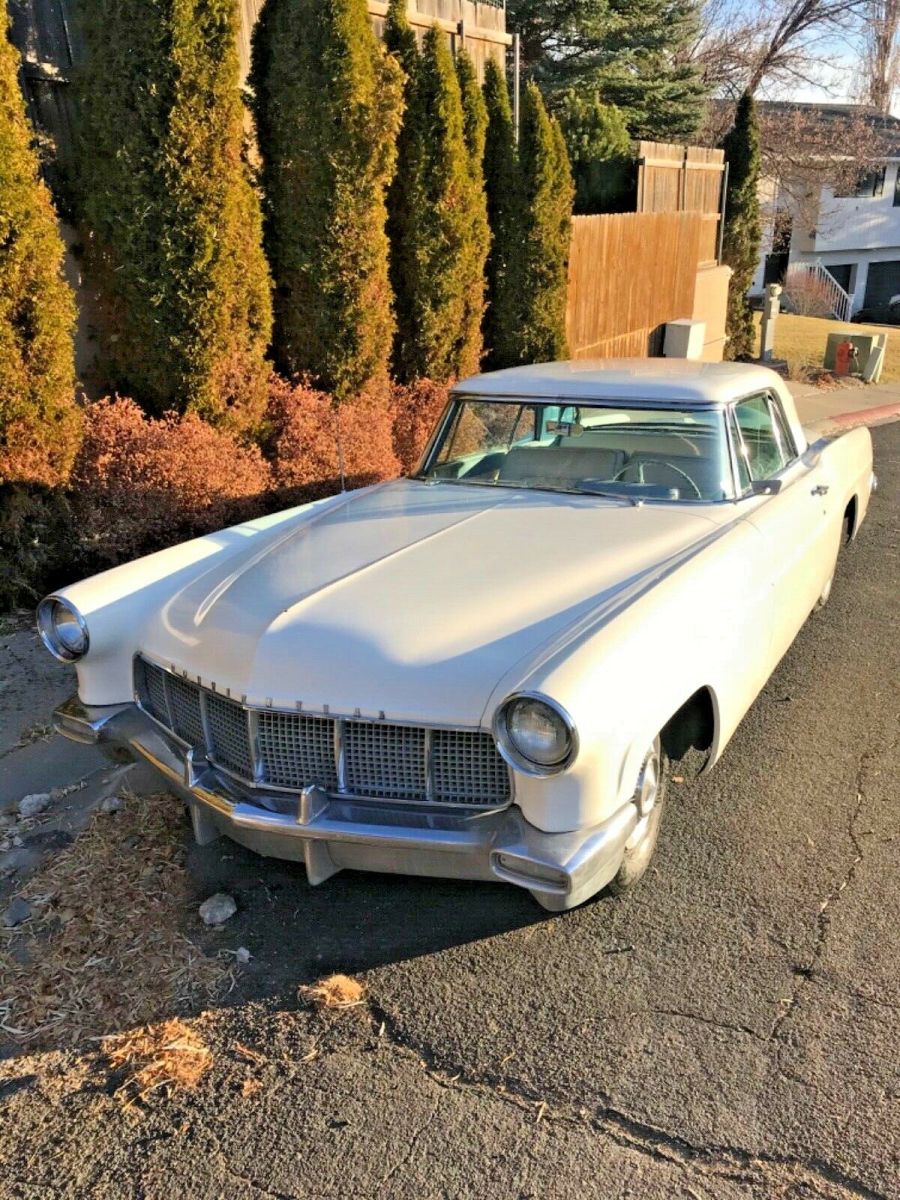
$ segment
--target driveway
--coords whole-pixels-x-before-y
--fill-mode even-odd
[[[158,1095],[129,1110],[117,1099],[92,1047],[12,1055],[0,1068],[0,1196],[22,1198],[107,1196],[202,1200],[283,1200],[313,1197],[707,1198],[896,1197],[900,1194],[900,924],[898,753],[900,642],[897,634],[900,423],[874,430],[880,487],[859,540],[846,550],[828,608],[811,618],[709,778],[674,786],[655,863],[642,885],[624,900],[605,899],[551,918],[513,888],[346,874],[309,890],[301,867],[259,859],[224,841],[189,852],[195,901],[224,889],[237,899],[238,913],[207,945],[247,946],[253,956],[220,1006],[191,1022],[213,1050],[213,1066],[194,1090]],[[337,1012],[311,1010],[297,988],[335,970],[355,975],[366,986],[365,1003]],[[16,653],[39,657],[23,632]]]

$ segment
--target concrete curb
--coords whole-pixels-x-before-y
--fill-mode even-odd
[[[878,424],[889,420],[900,419],[900,401],[889,404],[861,410],[853,410],[827,418],[827,422],[845,427]]]

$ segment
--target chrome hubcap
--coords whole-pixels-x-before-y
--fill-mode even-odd
[[[626,844],[626,850],[630,850],[638,846],[647,834],[650,816],[656,804],[659,787],[659,756],[655,744],[648,753],[642,766],[633,798],[638,814],[638,822]]]

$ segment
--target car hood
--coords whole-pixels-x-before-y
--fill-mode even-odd
[[[244,555],[203,568],[168,600],[144,628],[140,647],[153,658],[256,704],[354,714],[462,725],[478,725],[493,687],[519,662],[525,675],[530,661],[590,611],[712,531],[712,519],[686,507],[626,504],[601,498],[404,480],[340,497],[319,509],[304,510],[287,524],[252,541]]]

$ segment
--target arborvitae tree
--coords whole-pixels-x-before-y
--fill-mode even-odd
[[[466,143],[460,86],[447,40],[436,24],[426,33],[410,90],[407,118],[410,128],[407,160],[398,162],[398,171],[408,172],[404,213],[395,215],[391,230],[401,239],[393,248],[397,294],[398,331],[394,359],[395,374],[402,383],[424,377],[441,381],[458,375],[472,364],[463,361],[464,331],[467,309],[471,308],[472,263],[479,235],[471,217],[477,202]]]
[[[482,321],[485,310],[485,266],[491,239],[485,190],[484,161],[488,117],[485,102],[471,57],[462,49],[457,53],[456,64],[462,98],[465,140],[469,158],[473,205],[470,215],[472,230],[468,260],[469,274],[465,290],[465,308],[459,348],[459,373],[461,377],[476,372],[479,368],[482,351]]]
[[[385,46],[401,68],[403,75],[403,114],[396,142],[397,168],[387,194],[387,231],[389,242],[389,272],[396,322],[392,359],[395,370],[405,355],[404,341],[414,330],[412,299],[408,285],[411,268],[408,259],[412,245],[416,198],[414,171],[418,133],[416,115],[415,90],[420,59],[416,38],[407,17],[407,0],[390,0],[383,33]]]
[[[622,113],[613,105],[603,103],[596,93],[584,93],[571,90],[562,96],[559,106],[559,118],[565,137],[575,184],[574,212],[585,214],[622,211],[633,211],[636,183],[630,137]]]
[[[70,288],[61,276],[63,249],[49,192],[38,175],[38,160],[34,151],[18,81],[19,56],[7,38],[4,17],[0,33],[0,483],[31,482],[53,485],[65,480],[77,449],[80,421],[74,398],[74,304]]]
[[[488,118],[484,159],[484,170],[488,217],[492,239],[486,267],[487,303],[483,324],[484,345],[488,364],[493,370],[518,363],[518,333],[521,297],[522,245],[522,200],[513,122],[507,83],[502,70],[492,58],[485,66],[484,94]]]
[[[745,92],[738,103],[733,126],[721,143],[729,169],[723,237],[723,261],[733,270],[729,285],[726,330],[728,338],[725,355],[732,359],[754,356],[756,340],[752,313],[746,296],[758,266],[761,233],[758,185],[760,162],[760,136],[753,96]]]
[[[683,140],[694,133],[702,121],[706,92],[698,69],[686,56],[698,33],[700,4],[695,0],[508,0],[507,27],[520,33],[526,70],[539,83],[554,108],[557,95],[571,87],[580,92],[598,91],[605,101],[621,108],[631,136],[664,140]]]
[[[339,400],[385,384],[394,325],[390,297],[385,197],[396,166],[396,139],[402,112],[401,73],[372,32],[364,0],[335,0],[324,6],[316,0],[269,0],[257,31],[252,80],[255,89],[258,136],[263,160],[267,249],[275,280],[276,352],[279,364],[289,373],[307,373]]]
[[[256,424],[264,405],[269,368],[264,358],[271,334],[270,280],[262,249],[260,208],[244,155],[244,111],[240,95],[237,44],[237,7],[232,0],[79,0],[87,59],[78,86],[81,113],[79,186],[82,215],[89,231],[89,263],[110,310],[99,340],[112,387],[135,398],[150,412],[194,410],[204,417],[242,429]]]
[[[522,313],[518,330],[518,358],[525,363],[567,358],[566,314],[572,207],[574,191],[564,138],[558,122],[548,115],[538,88],[529,83],[522,98],[519,162],[523,200],[521,299]]]

